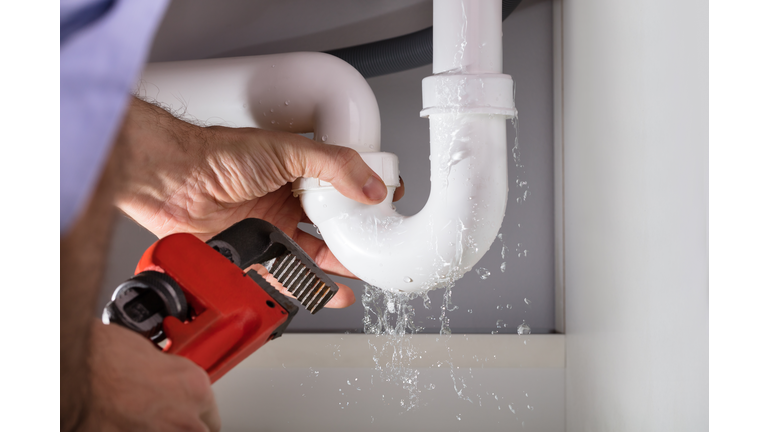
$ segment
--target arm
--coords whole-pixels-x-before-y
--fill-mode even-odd
[[[292,196],[289,183],[299,177],[317,177],[330,182],[346,196],[368,204],[380,202],[386,195],[385,185],[352,149],[317,143],[297,135],[248,128],[236,129],[217,127],[203,128],[185,123],[159,108],[133,98],[98,188],[88,207],[71,230],[61,240],[61,428],[95,430],[218,430],[220,421],[208,378],[204,371],[185,358],[161,353],[148,341],[122,328],[102,325],[90,317],[104,266],[113,217],[113,203],[149,230],[161,237],[175,232],[190,232],[207,239],[243,218],[256,217],[270,221],[289,235],[327,272],[353,277],[330,252],[324,242],[299,230],[296,224],[307,220],[297,199]],[[340,285],[340,291],[327,307],[344,307],[354,302],[354,295],[348,287]]]
[[[220,429],[220,420],[208,377],[204,370],[185,358],[163,354],[149,341],[123,328],[103,325],[92,315],[104,268],[115,210],[113,204],[114,197],[126,184],[125,167],[126,149],[119,144],[114,146],[106,167],[88,206],[71,229],[61,239],[61,334],[60,363],[61,431],[90,430],[99,431],[122,430],[168,430],[215,431]]]
[[[90,342],[90,324],[103,271],[114,215],[112,200],[118,177],[115,167],[116,161],[113,154],[95,192],[88,206],[70,230],[60,238],[61,273],[60,304],[60,365],[61,431],[72,430],[82,424],[88,413],[88,400],[90,396],[89,376],[87,364],[87,358]]]

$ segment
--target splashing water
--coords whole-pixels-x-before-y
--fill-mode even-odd
[[[524,320],[523,319],[523,323],[518,326],[517,331],[518,335],[528,335],[532,332],[531,331],[530,327],[526,324]]]
[[[415,311],[410,302],[418,297],[422,298],[425,308],[429,308],[431,304],[427,291],[420,294],[395,292],[382,289],[365,284],[362,302],[365,311],[363,320],[365,333],[370,335],[385,336],[383,344],[368,343],[374,351],[373,359],[382,380],[396,384],[408,392],[408,398],[401,400],[401,406],[409,410],[418,406],[420,390],[418,386],[419,371],[409,365],[412,361],[424,354],[416,348],[410,336],[424,330],[414,322]],[[440,309],[440,335],[451,335],[448,313],[459,308],[452,303],[452,284],[445,288]],[[467,385],[464,376],[460,375],[454,366],[450,347],[447,347],[448,357],[446,361],[439,362],[438,366],[447,366],[450,372],[455,392],[462,399],[473,402],[466,394]]]
[[[375,369],[379,372],[383,381],[392,382],[404,388],[408,393],[408,401],[402,400],[400,405],[409,410],[417,406],[419,398],[418,379],[419,371],[409,366],[412,360],[420,355],[409,336],[423,330],[413,322],[414,312],[413,306],[408,303],[416,298],[419,294],[394,292],[384,290],[365,284],[362,302],[365,309],[363,321],[365,334],[387,337],[382,345],[369,344],[374,351]]]
[[[476,269],[476,271],[482,280],[486,280],[491,274],[489,270],[485,268],[481,267],[480,267]]]

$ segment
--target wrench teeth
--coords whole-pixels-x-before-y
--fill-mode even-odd
[[[313,314],[320,310],[330,299],[335,293],[332,289],[294,255],[289,252],[277,258],[271,266],[271,273],[274,278],[309,311]]]

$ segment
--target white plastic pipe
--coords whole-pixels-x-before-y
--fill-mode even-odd
[[[346,198],[328,184],[315,179],[300,179],[293,185],[308,216],[317,225],[332,252],[353,274],[373,285],[394,291],[417,292],[451,284],[472,268],[489,249],[501,225],[507,200],[506,119],[515,116],[511,77],[501,74],[501,0],[443,0],[434,2],[434,69],[437,74],[423,80],[424,117],[430,118],[431,190],[428,202],[419,214],[407,218],[396,213],[391,201],[398,181],[397,158],[391,154],[378,152],[380,132],[379,114],[375,99],[365,80],[349,65],[333,57],[312,52],[259,57],[194,61],[149,65],[142,79],[149,97],[157,86],[156,99],[175,108],[183,102],[187,113],[204,122],[227,120],[223,124],[234,126],[252,126],[296,132],[315,132],[315,140],[353,147],[387,184],[389,193],[384,202],[370,207]]]
[[[333,190],[304,190],[301,197],[305,211],[321,231],[328,246],[344,265],[363,280],[381,288],[409,292],[421,291],[450,284],[472,268],[491,246],[503,220],[507,197],[506,119],[515,116],[511,77],[501,74],[501,0],[442,0],[434,2],[434,76],[426,78],[423,83],[424,109],[421,115],[430,119],[431,189],[427,205],[416,216],[404,217],[396,213],[391,204],[392,190],[384,202],[376,206],[366,206],[345,198]]]
[[[502,72],[502,39],[501,0],[470,1],[466,0],[440,0],[434,2],[433,19],[433,75],[447,72],[456,73],[483,74],[488,73],[497,74]]]
[[[142,75],[139,91],[141,95],[165,105],[174,112],[206,125],[221,125],[233,127],[255,127],[299,133],[314,133],[316,141],[347,146],[361,152],[380,151],[380,116],[375,96],[363,77],[347,63],[330,55],[306,52],[260,56],[158,63],[148,65]]]

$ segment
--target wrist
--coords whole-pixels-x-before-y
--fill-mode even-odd
[[[206,129],[181,120],[159,107],[134,97],[132,98],[115,145],[120,156],[120,182],[116,197],[117,206],[128,213],[125,208],[130,202],[147,195],[163,196],[166,190],[179,190],[190,176],[199,171],[204,155],[205,140],[208,134]]]

